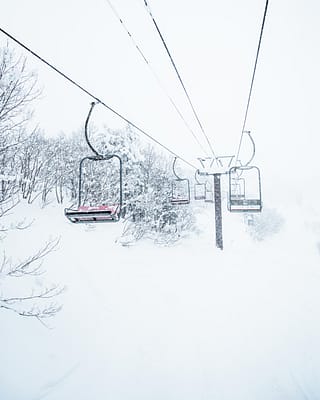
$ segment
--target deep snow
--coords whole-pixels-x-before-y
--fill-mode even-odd
[[[0,312],[1,331],[0,398],[6,400],[76,400],[99,399],[126,400],[136,399],[183,400],[194,399],[254,400],[313,399],[320,398],[320,321],[319,316],[320,290],[319,242],[320,220],[312,206],[301,201],[277,207],[285,221],[280,232],[258,242],[251,239],[240,215],[231,215],[224,211],[224,252],[214,247],[213,204],[198,208],[199,232],[171,247],[159,247],[146,240],[129,247],[123,247],[115,242],[122,230],[122,223],[90,227],[70,224],[64,217],[62,207],[50,205],[43,209],[22,204],[17,209],[14,218],[18,219],[25,215],[30,219],[35,218],[34,224],[26,231],[12,232],[4,242],[6,253],[17,259],[29,254],[49,238],[61,236],[59,249],[47,257],[44,264],[48,274],[35,280],[38,287],[56,281],[68,287],[59,300],[64,306],[61,312],[49,322],[52,329],[47,329],[35,320],[20,317],[5,310]]]

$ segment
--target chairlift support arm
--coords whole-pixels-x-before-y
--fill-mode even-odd
[[[243,132],[247,133],[252,144],[252,153],[251,157],[244,166],[248,166],[252,161],[255,156],[255,149],[256,151],[255,143],[252,136],[250,131],[245,131]]]
[[[178,179],[176,180],[183,180],[183,178],[179,177],[176,172],[175,168],[177,159],[177,157],[174,158],[174,159],[172,168],[174,176]]]
[[[88,126],[91,115],[94,107],[97,103],[96,102],[92,102],[85,122],[85,138],[87,143],[89,147],[92,151],[97,157],[101,156],[98,152],[92,145],[89,139],[88,132]]]

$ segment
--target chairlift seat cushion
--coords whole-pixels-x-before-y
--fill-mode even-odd
[[[74,223],[79,223],[100,222],[113,222],[118,221],[120,216],[119,213],[119,207],[115,205],[110,206],[104,205],[98,206],[80,206],[77,210],[69,209],[65,209],[65,214],[70,221]]]
[[[177,205],[188,204],[190,203],[190,200],[189,199],[177,198],[171,198],[170,200],[171,204]]]
[[[262,209],[262,204],[260,199],[237,199],[231,198],[229,204],[229,209],[232,213],[232,211],[239,212],[260,212]]]

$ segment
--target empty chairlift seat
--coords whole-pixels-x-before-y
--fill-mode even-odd
[[[76,208],[67,208],[63,211],[71,223],[87,223],[110,222],[116,222],[120,220],[122,209],[122,160],[117,154],[99,154],[92,145],[88,136],[88,124],[93,109],[96,103],[92,102],[85,124],[85,138],[87,143],[93,154],[82,159],[80,163],[79,170],[78,205]]]
[[[260,171],[256,166],[246,166],[244,167],[232,167],[229,171],[229,189],[228,208],[230,212],[262,212],[261,188]]]
[[[195,180],[196,182],[194,186],[194,199],[197,200],[205,200],[206,198],[206,185],[205,183],[201,183],[198,179],[198,175],[199,171],[197,170],[196,169],[195,176]]]
[[[65,209],[65,216],[73,223],[87,223],[110,222],[117,222],[120,218],[122,202],[122,163],[120,158],[116,155],[110,155],[105,157],[101,156],[89,156],[81,160],[79,172],[78,206],[75,208],[69,208]],[[113,159],[118,160],[118,167],[109,178],[107,172],[110,168],[109,162]],[[112,191],[112,195],[110,198],[110,191]],[[111,183],[108,179],[112,179]]]
[[[177,157],[175,157],[172,168],[173,169],[173,173],[176,179],[173,180],[171,186],[171,192],[170,203],[174,205],[180,205],[189,204],[190,202],[190,184],[188,179],[179,177],[176,172],[175,168],[176,160],[177,162]]]
[[[196,183],[194,186],[194,199],[197,200],[205,200],[206,196],[206,188],[205,184]]]
[[[189,180],[187,179],[177,179],[172,182],[172,194],[170,200],[171,204],[178,205],[189,204],[190,202],[190,191]]]

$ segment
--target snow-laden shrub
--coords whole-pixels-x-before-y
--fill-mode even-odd
[[[187,236],[194,229],[195,223],[194,215],[187,206],[171,206],[164,206],[161,213],[146,212],[143,218],[134,221],[132,220],[127,220],[125,224],[122,236],[116,241],[123,245],[131,245],[141,239],[148,239],[159,245],[171,245],[175,243],[179,240]]]
[[[170,193],[169,186],[170,182],[166,176],[166,181],[161,185],[153,186],[153,182],[149,182],[149,185],[145,192],[141,193],[135,200],[130,203],[130,207],[127,207],[126,222],[123,232],[122,237],[118,240],[121,244],[126,245],[132,244],[142,238],[153,240],[157,244],[169,245],[174,243],[185,236],[194,228],[195,222],[195,217],[190,205],[172,205],[170,202]]]
[[[274,209],[270,209],[266,208],[261,213],[251,214],[246,214],[244,218],[247,226],[247,230],[250,235],[254,240],[261,241],[279,232],[284,224],[284,218],[280,215],[278,211]]]
[[[122,237],[119,242],[126,245],[134,242],[142,238],[152,239],[155,243],[167,245],[174,243],[193,229],[195,223],[194,214],[189,205],[175,205],[171,204],[170,199],[172,195],[172,183],[173,181],[171,160],[163,157],[152,147],[143,149],[139,163],[133,166],[128,172],[126,178],[129,190],[125,200],[125,219],[127,220]]]

